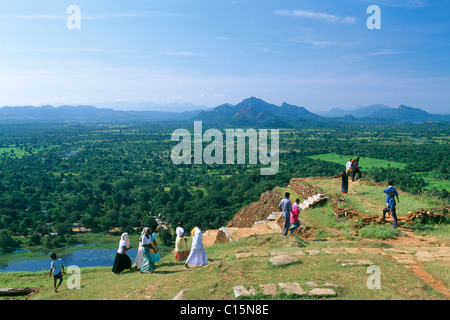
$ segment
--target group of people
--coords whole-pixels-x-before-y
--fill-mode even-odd
[[[128,233],[123,233],[119,242],[119,246],[112,269],[114,273],[119,274],[128,269],[136,270],[140,267],[140,273],[145,274],[152,274],[155,270],[155,264],[161,260],[157,239],[157,226],[150,227],[152,228],[145,227],[142,231],[139,240],[137,255],[133,264],[130,258],[125,252],[133,247],[130,244]],[[176,229],[175,254],[175,260],[180,261],[186,260],[184,265],[186,269],[190,266],[202,266],[208,264],[206,253],[204,249],[202,235],[202,225],[199,221],[191,232],[192,240],[190,251],[188,247],[188,239],[185,235],[185,231],[183,227],[183,223],[180,220]]]
[[[145,227],[142,231],[139,238],[139,243],[137,255],[133,264],[126,252],[132,248],[130,242],[128,233],[122,233],[112,269],[112,272],[119,274],[128,269],[133,270],[140,268],[140,273],[145,274],[152,274],[155,270],[155,263],[161,261],[157,240],[157,226],[150,227],[152,228]],[[203,245],[202,230],[202,226],[201,222],[197,222],[195,228],[191,230],[192,241],[190,251],[188,247],[188,238],[186,237],[182,222],[180,221],[176,229],[175,254],[175,260],[180,261],[186,260],[184,265],[186,269],[190,266],[203,266],[208,264],[208,259]],[[53,252],[50,257],[52,261],[51,262],[49,277],[53,277],[54,281],[54,290],[56,293],[63,280],[63,275],[65,274],[63,261]]]
[[[345,194],[348,192],[348,178],[350,174],[353,182],[356,179],[363,177],[359,167],[359,157],[355,159],[350,159],[346,164],[346,170],[341,172],[341,192]],[[395,197],[399,203],[398,193],[393,186],[393,182],[389,181],[388,186],[384,191],[386,194],[386,206],[383,210],[383,220],[385,220],[386,213],[393,217],[394,221],[394,227],[396,230],[397,226],[396,204]]]
[[[348,191],[348,182],[349,176],[351,176],[352,182],[356,179],[360,179],[362,177],[362,173],[359,168],[359,157],[355,158],[357,159],[350,159],[346,164],[346,168],[340,173],[342,181],[341,188],[342,193],[346,194]]]
[[[290,193],[286,192],[284,198],[279,202],[279,207],[282,211],[282,215],[284,220],[283,225],[282,232],[283,236],[288,236],[286,235],[291,234],[300,227],[299,214],[301,209],[299,205],[300,201],[299,199],[294,200],[296,201],[292,205],[290,199],[289,201]]]

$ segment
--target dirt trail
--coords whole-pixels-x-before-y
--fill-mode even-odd
[[[412,270],[418,277],[424,281],[434,289],[439,292],[443,295],[448,298],[450,298],[450,292],[448,288],[447,287],[424,270],[421,265],[420,265],[409,266]]]

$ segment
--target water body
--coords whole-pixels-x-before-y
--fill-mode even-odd
[[[65,268],[71,265],[75,265],[81,268],[86,267],[110,267],[112,268],[116,254],[118,248],[106,249],[97,249],[85,249],[79,250],[67,255],[57,256],[63,260]],[[0,272],[10,272],[23,271],[28,272],[49,271],[51,260],[48,253],[45,258],[28,259],[17,261],[19,260],[14,260],[6,265],[0,265]],[[137,249],[129,249],[127,254],[133,262],[137,254]]]

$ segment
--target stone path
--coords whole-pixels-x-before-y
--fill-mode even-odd
[[[279,251],[263,252],[247,252],[234,254],[236,259],[249,258],[253,256],[256,257],[275,256],[279,255],[296,256],[332,255],[351,254],[357,255],[360,254],[374,254],[381,255],[403,264],[408,265],[434,261],[445,263],[450,262],[450,247],[443,247],[425,247],[393,248],[382,249],[380,248],[329,248],[318,250]]]
[[[271,283],[267,284],[262,284],[258,285],[259,290],[251,286],[247,288],[243,286],[236,286],[233,288],[234,294],[236,298],[243,297],[250,297],[255,295],[259,293],[266,296],[274,296],[281,292],[291,295],[306,296],[332,297],[337,295],[335,291],[329,287],[338,287],[334,284],[326,282],[323,286],[326,288],[318,288],[316,284],[310,282],[302,286],[298,283],[281,283],[275,284]],[[307,287],[310,287],[305,290],[303,289]]]
[[[273,212],[267,219],[255,222],[251,228],[224,227],[222,227],[216,232],[222,232],[225,234],[229,241],[235,241],[242,238],[246,238],[252,235],[265,234],[277,233],[281,233],[281,228],[277,222],[281,217],[281,212]],[[212,231],[211,232],[212,235],[217,234]]]
[[[407,268],[412,270],[417,276],[446,297],[450,298],[450,290],[442,283],[436,279],[423,268],[424,263],[433,262],[445,265],[450,265],[450,247],[442,246],[437,247],[425,246],[421,247],[389,248],[384,249],[378,248],[329,248],[318,250],[301,250],[288,252],[284,251],[260,252],[253,252],[239,253],[235,255],[235,259],[241,259],[255,257],[261,257],[272,256],[271,261],[274,266],[285,264],[296,263],[298,255],[304,257],[319,255],[334,255],[338,257],[344,254],[350,254],[356,256],[363,254],[375,255],[379,255],[396,262],[402,264]],[[341,263],[342,267],[357,266],[368,266],[373,265],[372,261],[364,259],[337,259],[336,261]],[[273,259],[274,256],[279,258]]]

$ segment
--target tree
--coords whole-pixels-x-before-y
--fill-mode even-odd
[[[36,233],[35,233],[30,237],[29,241],[29,245],[33,246],[38,245],[42,244],[41,243],[41,237]]]
[[[3,251],[8,251],[14,248],[17,248],[19,245],[12,237],[10,232],[8,230],[2,229],[4,230],[0,230],[0,249],[1,247]]]
[[[55,224],[54,229],[57,234],[60,235],[70,234],[72,229],[72,225],[70,222],[64,221],[66,222],[62,222]]]

